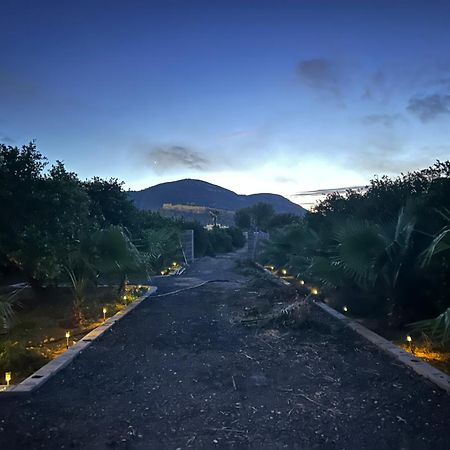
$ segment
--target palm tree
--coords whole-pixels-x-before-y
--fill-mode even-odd
[[[168,266],[172,261],[178,257],[181,246],[178,233],[175,229],[166,228],[164,229],[146,230],[140,242],[139,248],[142,259],[146,268],[151,273],[159,273],[163,268]]]
[[[447,309],[435,318],[416,322],[410,324],[411,327],[429,333],[436,338],[441,340],[442,343],[446,343],[450,341],[450,306]],[[446,210],[438,213],[448,222],[448,225],[444,226],[421,255],[421,263],[423,267],[429,264],[434,256],[443,252],[446,252],[450,250],[450,211]]]
[[[333,235],[333,242],[323,254],[318,254],[311,258],[311,262],[307,271],[311,277],[332,288],[358,288],[366,296],[378,298],[378,306],[383,309],[388,308],[390,316],[397,320],[403,315],[402,296],[402,285],[398,285],[402,271],[406,271],[412,248],[412,237],[415,226],[415,218],[412,206],[408,205],[400,211],[395,222],[383,226],[377,223],[364,220],[350,219],[336,226]]]
[[[121,279],[118,290],[118,296],[122,296],[125,290],[127,279],[127,271],[136,269],[142,262],[140,253],[120,226],[112,226],[82,237],[74,251],[68,255],[67,262],[65,268],[71,283],[73,294],[73,306],[75,319],[79,322],[84,320],[82,308],[85,298],[86,289],[90,284],[94,284],[99,275],[120,275]]]
[[[292,224],[284,227],[274,234],[271,239],[265,242],[261,259],[263,263],[269,264],[290,269],[294,273],[304,273],[309,266],[312,258],[316,255],[321,246],[320,239],[316,232],[304,224]]]
[[[20,291],[21,291],[25,288],[17,289],[9,294],[0,296],[0,333],[6,333],[9,331],[10,327],[15,315],[14,306],[18,304],[17,297]]]

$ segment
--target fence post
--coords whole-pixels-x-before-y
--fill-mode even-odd
[[[183,230],[180,236],[181,246],[186,263],[190,263],[193,262],[195,257],[194,252],[194,230]]]

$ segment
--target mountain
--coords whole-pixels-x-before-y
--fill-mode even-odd
[[[289,213],[302,216],[307,210],[280,195],[266,193],[247,195],[239,195],[232,191],[204,181],[191,179],[184,179],[176,181],[159,184],[140,191],[129,191],[129,195],[139,209],[160,211],[168,215],[176,216],[177,215],[192,219],[192,215],[208,213],[205,209],[216,209],[231,213],[239,209],[261,202],[268,203],[272,205],[277,213]]]

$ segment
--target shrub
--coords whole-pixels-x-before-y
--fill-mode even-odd
[[[18,342],[4,341],[0,345],[0,374],[10,371],[14,373],[33,372],[41,367],[47,362],[47,358],[36,349],[26,348],[25,345]]]
[[[241,229],[235,227],[231,227],[227,229],[226,228],[227,233],[231,236],[233,248],[240,248],[244,247],[245,243],[246,242],[245,237]]]
[[[222,229],[215,226],[208,234],[210,245],[209,251],[214,253],[224,253],[229,252],[233,250],[232,238],[226,229]]]

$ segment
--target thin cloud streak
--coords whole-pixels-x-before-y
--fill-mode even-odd
[[[292,195],[298,197],[303,197],[321,195],[325,195],[333,193],[344,193],[348,191],[349,190],[362,190],[366,188],[367,188],[367,186],[361,185],[357,186],[351,186],[335,188],[316,189],[316,190],[305,191],[294,194]]]

